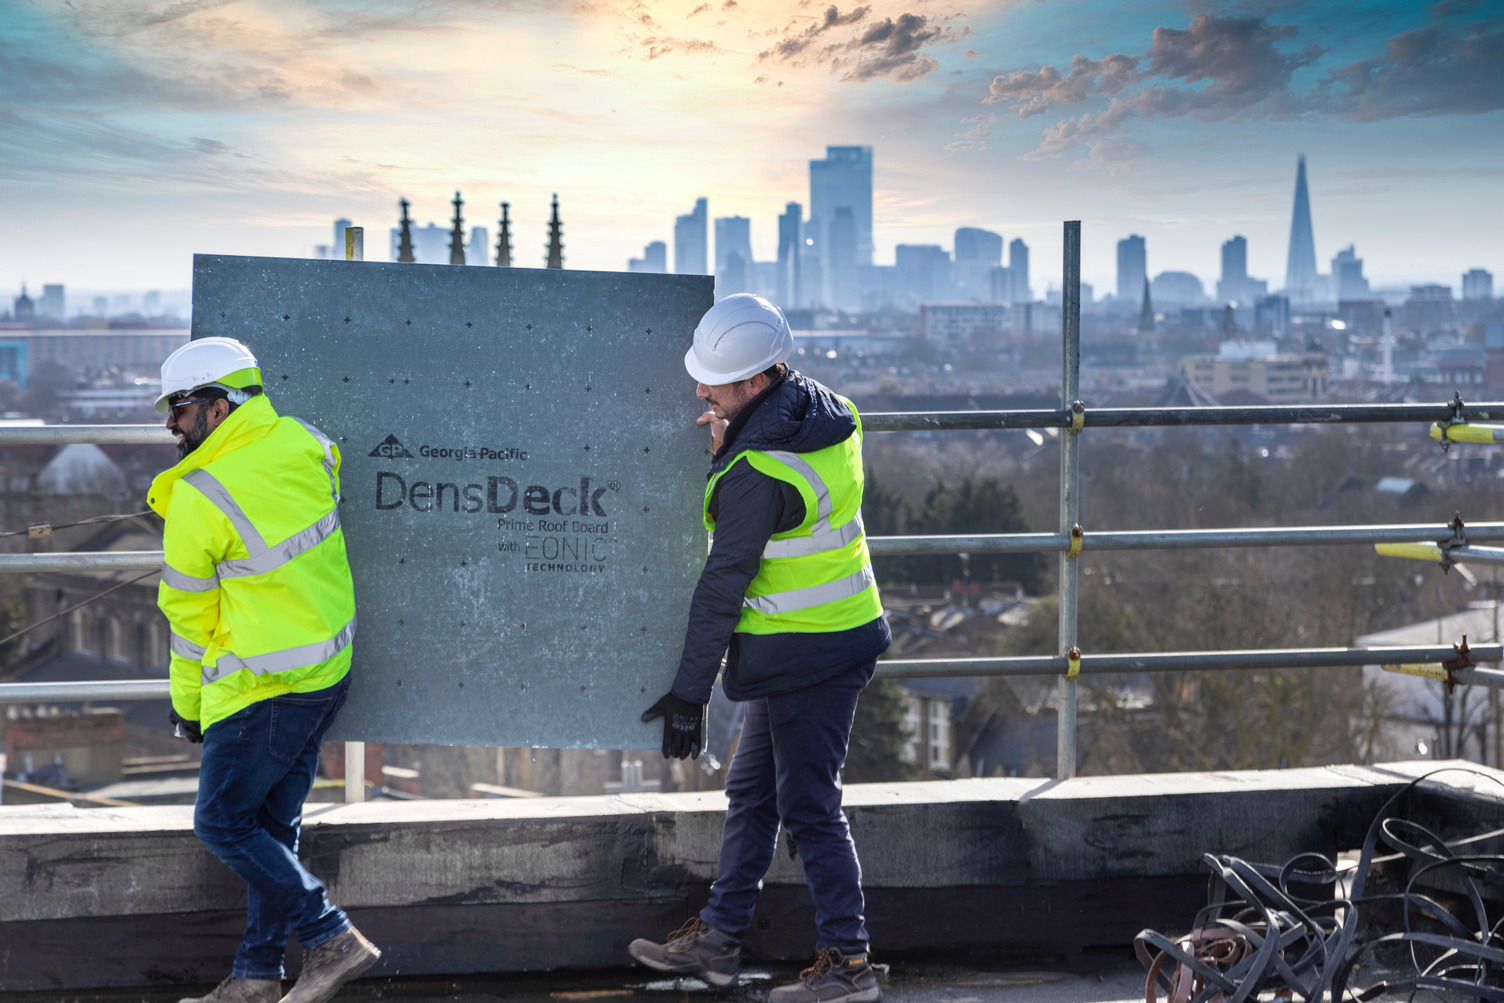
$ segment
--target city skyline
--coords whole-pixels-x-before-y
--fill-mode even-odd
[[[445,193],[460,187],[476,205],[512,202],[517,234],[544,233],[551,192],[561,191],[570,207],[571,267],[620,270],[652,240],[672,241],[672,217],[706,195],[712,217],[747,216],[755,260],[777,259],[777,218],[790,200],[809,206],[806,167],[830,145],[873,147],[873,258],[891,264],[897,244],[942,244],[969,225],[1024,239],[1034,252],[1037,288],[1057,282],[1060,219],[1083,220],[1083,279],[1113,289],[1116,241],[1137,232],[1153,243],[1154,270],[1184,270],[1214,281],[1220,245],[1236,233],[1248,239],[1248,272],[1282,286],[1288,239],[1291,164],[1307,154],[1317,262],[1355,243],[1374,287],[1435,280],[1456,286],[1469,268],[1504,268],[1500,157],[1504,20],[1483,5],[1336,4],[1252,14],[1235,4],[1120,6],[1087,0],[1065,16],[1049,5],[879,3],[815,13],[793,4],[650,4],[631,17],[623,6],[469,5],[432,9],[394,0],[327,8],[297,1],[278,6],[278,17],[251,3],[170,6],[81,0],[69,6],[8,6],[0,16],[0,86],[14,120],[0,140],[8,239],[0,249],[0,287],[58,282],[89,288],[182,288],[195,251],[304,256],[339,216],[377,232],[391,228],[397,196],[414,199],[414,220],[446,220]],[[503,37],[518,59],[502,71],[491,58]],[[57,239],[86,228],[86,243]]]

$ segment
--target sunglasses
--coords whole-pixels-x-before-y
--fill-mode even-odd
[[[169,401],[169,408],[172,415],[175,418],[181,417],[180,410],[195,404],[205,402],[210,400],[210,398],[188,398],[175,401]]]

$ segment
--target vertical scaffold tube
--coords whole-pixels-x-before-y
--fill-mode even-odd
[[[1080,370],[1080,221],[1065,221],[1063,236],[1062,329],[1062,362],[1061,403],[1063,409],[1071,409],[1079,399]],[[1062,676],[1059,681],[1057,708],[1057,779],[1070,779],[1076,773],[1076,732],[1077,688],[1076,679]],[[1077,429],[1063,429],[1060,437],[1061,455],[1060,482],[1060,533],[1070,534],[1079,521],[1079,439]],[[1078,643],[1078,559],[1067,551],[1059,555],[1059,653],[1068,657]]]

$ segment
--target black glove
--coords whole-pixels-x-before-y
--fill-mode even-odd
[[[202,744],[204,740],[202,731],[198,721],[190,721],[180,717],[174,709],[169,710],[169,722],[175,726],[175,737],[186,738],[191,744]]]
[[[682,700],[670,692],[661,698],[641,715],[642,722],[648,722],[660,717],[664,719],[662,753],[665,758],[698,758],[704,742],[704,733],[707,705]]]

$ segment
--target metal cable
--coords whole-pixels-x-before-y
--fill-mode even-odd
[[[1190,933],[1177,939],[1146,929],[1135,938],[1135,952],[1148,971],[1145,998],[1153,1003],[1162,989],[1171,1003],[1245,1003],[1271,991],[1277,999],[1361,1001],[1425,991],[1504,1003],[1504,918],[1490,920],[1483,892],[1486,887],[1496,902],[1504,879],[1504,854],[1455,853],[1501,835],[1500,830],[1450,842],[1398,814],[1395,809],[1421,782],[1441,772],[1458,771],[1500,781],[1479,771],[1449,766],[1415,779],[1390,798],[1371,822],[1346,898],[1335,893],[1342,874],[1337,861],[1316,853],[1301,853],[1279,868],[1207,853],[1202,859],[1212,873],[1208,905],[1197,913]],[[1375,862],[1394,863],[1407,858],[1412,866],[1402,891],[1366,894]],[[1437,880],[1465,905],[1450,907],[1416,889],[1421,877]],[[1363,988],[1349,984],[1365,961],[1378,968],[1382,957],[1392,975]],[[1370,914],[1379,903],[1401,906],[1402,929],[1387,929]],[[1298,885],[1333,888],[1330,898],[1310,898],[1291,889]],[[1407,955],[1408,967],[1393,968],[1393,957]],[[1381,841],[1395,853],[1375,859]]]
[[[155,569],[119,583],[90,597],[75,605],[27,626],[5,637],[0,639],[0,646],[21,636],[36,628],[61,618],[118,590],[147,578],[160,574],[160,569]]]
[[[135,518],[152,514],[151,509],[138,512],[100,516],[69,523],[54,525],[47,523],[38,524],[24,529],[8,531],[0,531],[0,538],[26,534],[32,538],[42,538],[50,535],[53,531],[66,528],[104,523]]]

